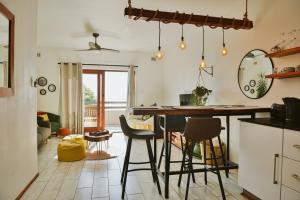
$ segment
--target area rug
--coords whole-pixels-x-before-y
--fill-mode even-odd
[[[86,160],[103,160],[115,158],[119,156],[120,155],[124,154],[124,152],[126,148],[126,144],[124,140],[123,133],[119,134],[120,133],[114,133],[112,137],[109,141],[109,143],[110,144],[106,145],[106,142],[102,142],[102,147],[97,149],[96,143],[92,142],[89,146],[86,155]]]
[[[86,158],[84,159],[89,160],[105,160],[113,158],[115,158],[119,155],[112,155],[105,151],[101,151],[97,152],[98,151],[90,152],[88,151],[86,154]]]

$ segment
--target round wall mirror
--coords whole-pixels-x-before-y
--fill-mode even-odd
[[[268,92],[272,85],[273,79],[265,78],[265,76],[273,73],[273,63],[271,59],[267,57],[265,57],[266,53],[265,51],[256,49],[247,53],[243,58],[240,64],[238,71],[238,80],[239,86],[243,94],[249,98],[253,99],[257,99],[262,97]]]

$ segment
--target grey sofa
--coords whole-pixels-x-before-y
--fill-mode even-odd
[[[49,127],[42,127],[38,126],[37,129],[37,142],[38,146],[46,142],[47,142],[47,140],[51,135],[51,128]]]

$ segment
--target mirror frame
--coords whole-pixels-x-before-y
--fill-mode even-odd
[[[14,50],[14,40],[15,22],[15,18],[14,14],[1,3],[0,4],[0,11],[9,21],[9,51],[8,55],[9,67],[8,74],[9,72],[8,79],[8,87],[0,87],[0,97],[4,97],[13,96],[14,94]]]
[[[241,91],[243,95],[250,99],[259,99],[263,97],[268,93],[272,86],[274,79],[275,78],[272,78],[271,83],[268,89],[263,96],[262,96],[258,98],[257,97],[255,98],[250,97],[245,94],[242,89],[240,85],[239,74],[241,66],[241,65],[243,61],[246,57],[248,54],[249,53],[253,51],[258,50],[263,52],[267,55],[268,53],[265,51],[261,49],[253,49],[249,51],[245,54],[240,62],[237,75],[238,84]],[[272,67],[272,72],[274,69],[274,65],[273,60],[269,57],[266,58],[270,59]]]

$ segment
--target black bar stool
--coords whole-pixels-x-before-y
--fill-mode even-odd
[[[168,134],[167,134],[170,139],[169,140],[169,157],[170,159],[171,157],[172,137],[173,133],[180,133],[180,137],[181,149],[183,155],[184,148],[183,137],[183,133],[185,128],[186,122],[186,118],[183,116],[168,116],[167,120],[168,128]],[[164,142],[163,144],[160,155],[158,165],[158,169],[160,168],[162,160],[164,149],[165,147]],[[160,116],[159,119],[159,124],[161,129],[164,130],[164,116]],[[169,159],[170,161],[170,163],[177,163],[182,161],[172,161]],[[195,183],[195,180],[194,173],[192,173],[193,182]],[[188,161],[188,159],[185,160]]]
[[[222,128],[221,125],[221,120],[218,118],[190,118],[187,123],[185,128],[184,135],[186,139],[184,154],[182,159],[181,172],[179,176],[178,185],[179,187],[181,181],[184,165],[185,167],[185,158],[187,154],[189,156],[188,169],[188,174],[186,191],[185,200],[189,199],[188,198],[189,185],[190,181],[190,176],[193,170],[193,151],[195,143],[203,141],[209,141],[210,148],[212,153],[212,158],[214,162],[214,168],[208,169],[205,168],[205,172],[208,170],[216,174],[217,174],[223,200],[226,200],[225,194],[220,173],[219,169],[212,139],[219,136]]]
[[[151,170],[152,172],[153,181],[157,183],[157,187],[160,195],[161,191],[156,169],[156,166],[154,158],[150,141],[152,139],[156,136],[154,132],[150,131],[139,130],[130,128],[128,124],[124,115],[121,115],[119,118],[122,131],[128,138],[127,148],[126,151],[123,167],[121,179],[122,187],[122,199],[124,199],[126,184],[127,178],[127,174],[128,172],[144,170]],[[132,139],[144,139],[146,142],[148,153],[149,158],[149,162],[130,162],[130,155],[132,143]],[[139,168],[128,170],[129,163],[130,164],[147,164],[145,163],[150,163],[150,168]]]

